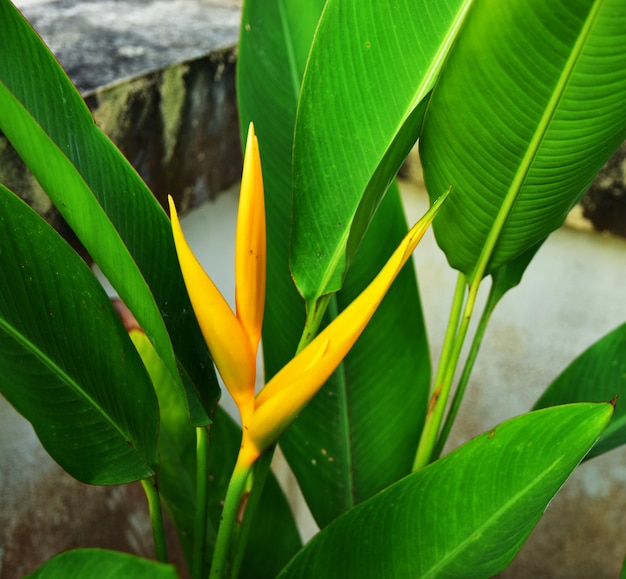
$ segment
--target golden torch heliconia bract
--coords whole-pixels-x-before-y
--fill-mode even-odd
[[[433,219],[446,196],[440,197],[426,214],[407,234],[381,271],[363,292],[330,324],[271,379],[255,397],[256,361],[261,332],[265,299],[266,243],[264,196],[259,148],[253,125],[250,124],[245,153],[237,223],[235,268],[236,282],[236,312],[233,311],[197,260],[185,240],[172,198],[169,199],[174,240],[186,287],[196,316],[218,371],[239,409],[243,431],[242,444],[238,464],[249,467],[263,451],[273,444],[339,365],[362,332],[395,279]]]

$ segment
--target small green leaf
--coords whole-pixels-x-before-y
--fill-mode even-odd
[[[404,0],[391,3],[377,0],[328,0],[315,35],[302,85],[294,143],[294,204],[290,262],[294,280],[310,311],[320,297],[341,288],[345,272],[380,201],[418,136],[429,93],[471,4],[471,0]]]
[[[156,470],[157,458],[158,408],[152,384],[109,299],[91,271],[77,254],[38,215],[0,184],[0,390],[13,406],[31,422],[44,447],[67,472],[81,481],[94,484],[119,484],[151,476]]]
[[[501,571],[511,562],[552,498],[610,421],[613,409],[610,404],[577,404],[538,411],[515,418],[474,439],[447,456],[403,479],[347,513],[320,532],[289,564],[280,575],[281,579],[291,578],[392,579],[400,577],[439,578],[488,578]]]
[[[27,576],[28,579],[92,579],[121,579],[125,578],[140,579],[178,579],[178,574],[173,566],[159,563],[125,553],[98,549],[79,549],[59,554],[50,560],[33,573]]]
[[[596,342],[569,365],[550,385],[534,406],[535,409],[575,402],[592,402],[609,401],[618,396],[613,419],[589,454],[588,458],[601,454],[626,443],[626,324],[623,324]]]

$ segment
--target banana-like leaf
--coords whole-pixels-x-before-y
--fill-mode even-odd
[[[397,280],[370,325],[342,366],[281,440],[281,445],[303,489],[307,502],[319,524],[324,525],[346,510],[409,472],[417,437],[423,416],[430,372],[424,327],[414,275],[410,264]],[[291,279],[288,267],[288,249],[291,215],[292,142],[299,88],[313,34],[324,3],[279,2],[269,5],[264,1],[248,0],[244,5],[238,66],[238,91],[242,128],[254,121],[259,140],[265,181],[268,243],[267,297],[263,336],[263,347],[267,379],[293,357],[304,326],[304,305]],[[381,208],[381,215],[372,227],[368,245],[359,251],[346,282],[346,294],[339,293],[331,309],[336,316],[377,272],[406,230],[402,209],[395,191]],[[382,414],[397,416],[396,425],[371,427],[373,407]],[[320,201],[320,208],[332,204],[332,198]]]
[[[432,95],[419,141],[425,180],[432,199],[444,188],[453,187],[451,197],[434,224],[435,235],[450,264],[472,280],[496,270],[540,241],[561,225],[568,211],[586,189],[597,172],[626,136],[626,50],[626,4],[621,0],[476,0]]]
[[[341,288],[345,272],[381,199],[418,136],[428,95],[473,0],[405,0],[391,3],[374,0],[328,0],[316,34],[302,86],[294,143],[294,215],[290,262],[294,280],[310,311],[321,295],[334,292]]]
[[[599,340],[572,362],[550,385],[534,406],[535,409],[573,402],[595,402],[611,400],[618,396],[613,419],[589,454],[588,458],[596,456],[626,443],[626,324],[623,324]]]
[[[613,406],[605,403],[569,405],[538,411],[515,418],[474,439],[447,456],[403,479],[347,513],[319,533],[290,563],[278,577],[289,578],[394,579],[398,577],[441,578],[488,578],[503,570],[512,560],[541,516],[550,501],[610,421]]]
[[[100,579],[118,579],[122,578],[145,579],[177,579],[179,576],[175,568],[171,565],[162,564],[125,553],[100,549],[78,549],[59,554],[50,560],[33,573],[27,576],[27,579],[66,579],[70,577],[74,579],[92,579],[96,576]]]
[[[178,364],[187,388],[192,419],[196,423],[206,423],[219,394],[211,360],[192,312],[178,264],[172,238],[169,220],[141,179],[116,148],[98,128],[79,94],[42,41],[8,0],[0,0],[0,20],[3,30],[0,52],[0,127],[84,245],[150,337],[169,371],[181,387]]]
[[[156,472],[157,462],[158,406],[150,379],[107,296],[89,268],[55,231],[9,190],[0,185],[0,385],[0,390],[13,406],[31,422],[44,447],[67,472],[79,480],[94,484],[119,484],[148,477]]]

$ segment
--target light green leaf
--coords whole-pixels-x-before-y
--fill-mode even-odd
[[[321,296],[341,289],[345,272],[382,197],[418,136],[428,95],[471,4],[471,0],[412,1],[406,0],[391,3],[374,0],[328,0],[317,31],[302,86],[294,143],[294,215],[290,263],[295,282],[310,311]]]
[[[449,455],[403,479],[347,513],[318,534],[290,563],[278,577],[289,578],[393,579],[400,577],[439,578],[488,578],[503,570],[516,554],[552,498],[610,421],[613,407],[609,404],[579,404],[542,410],[515,418],[474,439]]]
[[[533,407],[540,408],[574,402],[592,402],[609,401],[618,396],[613,419],[589,454],[588,458],[601,454],[626,443],[626,324],[623,324],[599,340],[572,362],[550,385]]]
[[[453,192],[434,225],[435,234],[451,265],[471,279],[490,273],[533,246],[562,224],[567,213],[587,188],[597,172],[626,136],[626,75],[622,74],[626,66],[626,4],[620,0],[476,0],[432,95],[419,142],[426,184],[432,199],[450,185]]]
[[[197,423],[205,423],[209,420],[195,397],[200,398],[207,413],[211,412],[219,393],[209,354],[192,312],[176,257],[169,220],[141,179],[116,148],[94,123],[92,116],[77,91],[41,40],[10,2],[0,0],[0,20],[3,24],[3,38],[0,50],[0,127],[84,245],[150,337],[169,371],[182,389],[177,367],[179,366],[188,392],[192,419]]]
[[[148,477],[155,473],[157,462],[158,411],[156,398],[148,375],[102,287],[82,260],[43,220],[7,189],[0,186],[0,390],[13,406],[31,422],[44,447],[65,470],[79,480],[93,484],[119,484]]]
[[[46,563],[35,572],[27,576],[30,579],[66,579],[70,577],[74,579],[120,579],[124,578],[141,579],[177,579],[178,575],[174,567],[141,558],[130,554],[99,549],[80,549],[62,553],[56,556]]]

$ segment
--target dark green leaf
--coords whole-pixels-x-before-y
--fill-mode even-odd
[[[362,579],[394,579],[400,577],[439,578],[488,578],[503,570],[514,557],[552,498],[609,422],[613,407],[608,404],[581,404],[552,408],[521,416],[500,425],[425,468],[403,479],[347,513],[318,534],[290,563],[278,577]]]
[[[290,261],[294,279],[309,308],[313,307],[320,296],[340,290],[345,272],[377,206],[418,136],[428,96],[472,0],[411,1],[405,0],[391,3],[374,0],[328,0],[315,37],[301,91],[294,145],[294,218]]]
[[[176,354],[189,395],[193,422],[206,423],[208,419],[191,393],[195,388],[207,412],[211,412],[219,393],[210,358],[190,306],[176,257],[168,219],[146,186],[117,149],[96,126],[82,99],[45,45],[10,2],[2,1],[0,5],[0,20],[3,24],[2,45],[0,49],[0,128],[11,142],[150,337],[171,374],[178,380],[177,365],[172,346]]]
[[[166,565],[125,553],[96,549],[80,549],[66,552],[56,556],[33,573],[28,575],[29,579],[92,579],[121,579],[125,578],[140,579],[177,579],[178,575],[174,567],[170,565]]]
[[[626,136],[626,75],[622,74],[626,66],[626,4],[621,0],[512,0],[504,3],[497,0],[476,0],[432,95],[420,140],[424,177],[432,199],[450,185],[453,192],[434,224],[435,234],[451,265],[472,279],[488,274],[535,245],[561,225],[568,211],[587,188],[597,172]]]
[[[156,398],[148,375],[102,287],[82,260],[43,220],[7,189],[0,185],[0,371],[0,389],[10,403],[32,423],[44,447],[65,470],[81,481],[96,484],[118,484],[154,475],[157,462],[158,411]]]
[[[592,402],[609,401],[619,395],[613,419],[589,454],[589,459],[626,443],[626,323],[614,330],[595,343],[568,366],[552,383],[536,403],[534,408],[541,408],[573,402]]]

